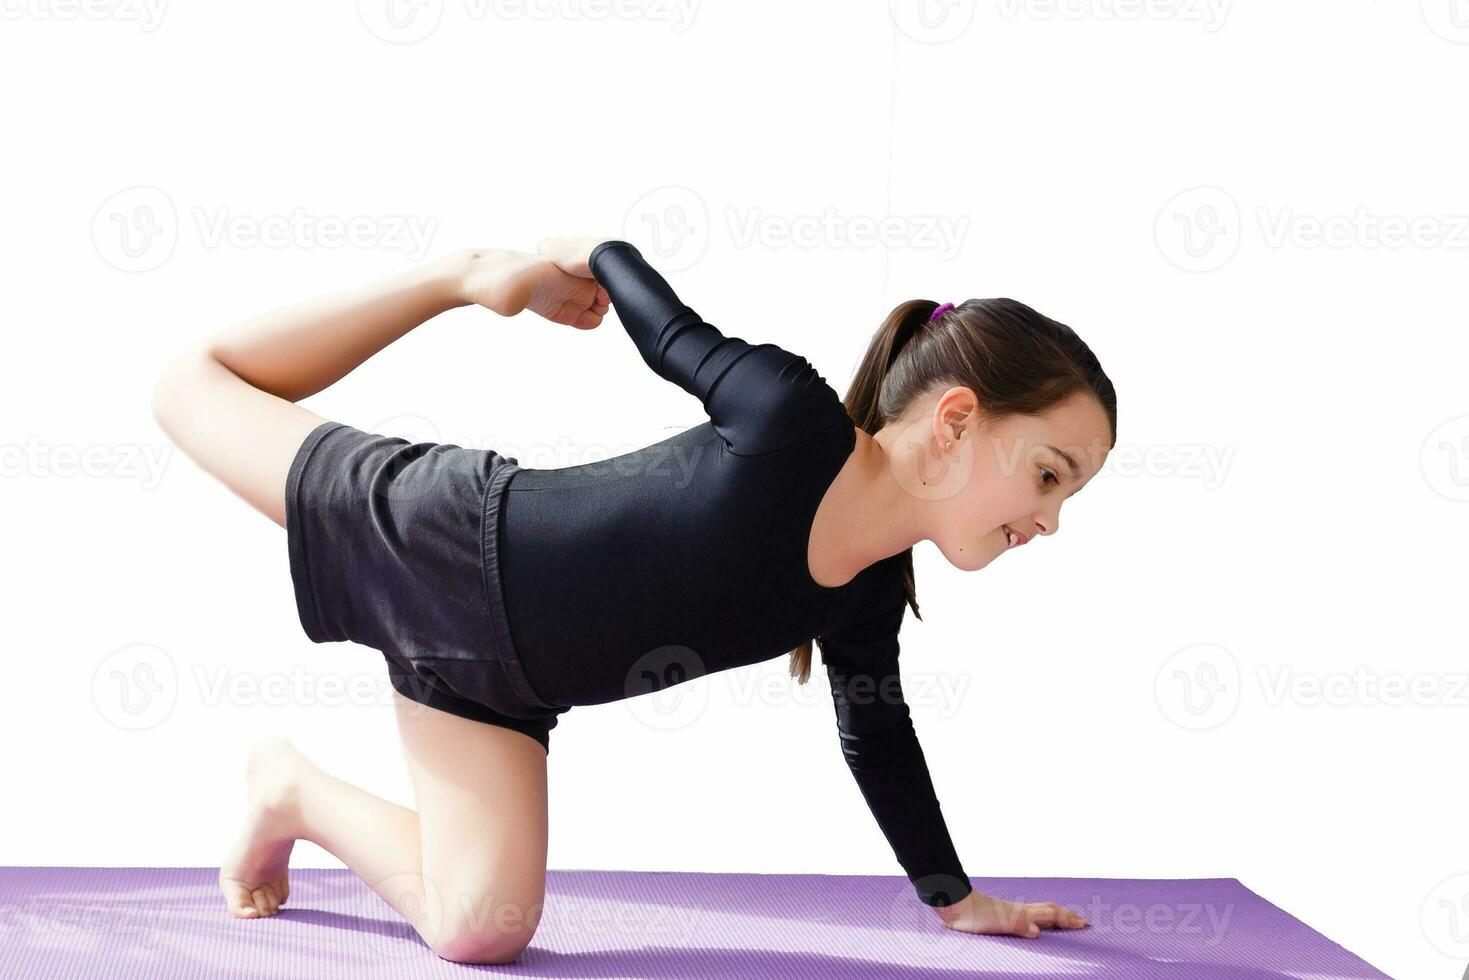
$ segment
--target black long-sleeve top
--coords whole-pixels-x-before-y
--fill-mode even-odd
[[[656,444],[606,461],[555,469],[522,468],[509,479],[501,508],[498,560],[510,633],[528,684],[545,704],[566,707],[615,701],[784,654],[813,637],[820,638],[844,758],[894,854],[925,904],[951,905],[973,890],[952,845],[900,684],[898,631],[906,608],[900,554],[872,564],[843,586],[826,588],[812,579],[807,561],[810,532],[819,502],[856,445],[856,430],[839,397],[807,360],[772,343],[750,344],[722,333],[681,302],[664,279],[625,241],[607,241],[591,252],[591,272],[609,293],[619,320],[649,368],[699,399],[710,420]]]

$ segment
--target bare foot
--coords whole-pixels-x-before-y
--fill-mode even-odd
[[[269,738],[252,745],[248,753],[244,828],[221,865],[219,882],[231,914],[242,919],[274,915],[289,895],[288,864],[299,824],[298,789],[313,766],[286,738]]]
[[[509,318],[528,309],[551,321],[584,329],[597,327],[610,306],[610,296],[595,280],[567,274],[547,257],[504,250],[485,250],[473,254],[462,287],[463,298]]]
[[[600,238],[546,237],[538,243],[538,252],[552,261],[563,271],[575,276],[591,277],[588,260],[591,252],[599,243],[610,239]]]

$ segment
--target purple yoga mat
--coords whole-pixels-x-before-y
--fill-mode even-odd
[[[1382,978],[1383,974],[1231,879],[972,878],[979,890],[1021,901],[1053,900],[1083,912],[1092,925],[1080,931],[1045,930],[1039,940],[960,934],[944,928],[902,877],[651,872],[549,871],[545,912],[532,944],[513,965],[463,965],[440,959],[396,912],[345,869],[294,869],[290,900],[276,917],[242,921],[229,916],[216,885],[217,868],[0,868],[0,977],[196,980],[212,978],[435,977],[489,976],[831,980],[970,977],[1261,980],[1268,978]]]

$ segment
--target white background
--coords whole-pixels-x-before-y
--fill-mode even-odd
[[[1458,977],[1469,954],[1462,761],[1466,713],[1462,555],[1469,532],[1469,396],[1464,393],[1468,11],[1448,0],[1255,2],[1081,0],[942,5],[748,2],[502,5],[433,0],[390,22],[382,5],[4,1],[0,43],[4,145],[0,398],[7,643],[0,864],[216,865],[237,828],[244,748],[259,735],[285,733],[328,772],[410,804],[379,654],[350,644],[312,645],[300,631],[281,531],[172,447],[150,416],[150,389],[169,354],[239,319],[468,246],[531,248],[542,234],[606,235],[636,241],[692,306],[727,333],[805,353],[840,391],[884,313],[903,299],[1014,296],[1071,325],[1093,346],[1120,393],[1120,442],[1104,472],[1063,510],[1061,533],[966,575],[925,542],[915,549],[922,614],[904,626],[904,662],[916,724],[961,856],[973,876],[1232,877],[1395,976]],[[889,874],[899,872],[840,757],[825,676],[793,688],[782,659],[694,682],[672,716],[645,699],[571,711],[552,736],[550,867]],[[497,449],[531,466],[563,466],[624,452],[702,421],[698,403],[647,371],[613,317],[592,334],[471,308],[433,320],[306,405],[364,429]],[[378,685],[356,700],[316,686],[326,677]],[[300,844],[297,865],[338,866],[328,853]]]

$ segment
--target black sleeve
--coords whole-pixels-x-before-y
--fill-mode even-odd
[[[843,754],[866,802],[921,900],[931,906],[953,905],[974,890],[955,852],[901,688],[898,633],[905,609],[900,604],[861,622],[823,635],[823,659],[830,682]]]
[[[701,400],[714,428],[733,452],[742,455],[761,455],[795,445],[846,418],[839,396],[806,359],[770,343],[750,344],[738,337],[726,336],[680,301],[664,278],[647,264],[634,245],[615,240],[599,243],[588,256],[592,276],[607,289],[620,320],[643,359],[653,371]]]

